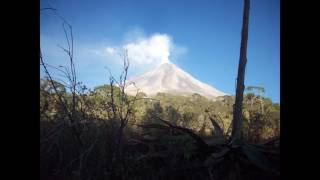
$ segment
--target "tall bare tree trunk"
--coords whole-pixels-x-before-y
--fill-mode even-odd
[[[232,141],[234,142],[240,139],[241,135],[241,129],[242,121],[243,117],[242,112],[243,94],[245,86],[244,85],[245,74],[245,70],[247,59],[247,50],[248,32],[249,18],[250,0],[245,0],[244,3],[244,9],[243,18],[242,31],[241,42],[240,53],[240,57],[238,69],[237,85],[236,90],[236,95],[234,109],[232,125]]]

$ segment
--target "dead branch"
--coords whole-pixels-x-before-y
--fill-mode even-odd
[[[197,145],[198,145],[198,147],[205,151],[207,151],[209,147],[201,137],[195,134],[192,130],[182,127],[174,125],[167,121],[160,118],[161,117],[156,116],[157,120],[158,119],[170,127],[170,128],[180,130],[180,131],[185,133],[187,134],[195,140]]]

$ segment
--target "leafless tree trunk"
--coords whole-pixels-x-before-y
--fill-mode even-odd
[[[243,16],[242,33],[241,41],[240,56],[239,64],[238,69],[237,85],[236,92],[235,104],[234,108],[232,130],[232,140],[233,142],[240,139],[241,133],[241,126],[243,118],[242,111],[243,94],[245,86],[244,87],[245,71],[246,63],[247,59],[246,54],[247,50],[248,32],[249,18],[250,0],[245,0],[244,3],[244,12]]]

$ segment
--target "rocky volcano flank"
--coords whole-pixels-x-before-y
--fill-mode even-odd
[[[197,93],[201,95],[211,99],[220,96],[226,95],[226,94],[209,85],[202,82],[196,79],[186,72],[181,69],[175,65],[171,63],[163,63],[154,69],[134,78],[130,79],[128,85],[126,89],[126,93],[130,95],[136,95],[137,91],[146,93],[149,97],[155,95],[159,92],[168,93],[185,96]],[[134,82],[134,85],[131,83]]]

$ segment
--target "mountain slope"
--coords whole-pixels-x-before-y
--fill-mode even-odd
[[[143,74],[142,75],[129,80],[129,84],[126,89],[126,93],[132,95],[136,95],[137,91],[146,93],[149,97],[155,95],[159,92],[170,93],[180,95],[190,95],[194,93],[197,93],[204,96],[208,98],[214,98],[218,96],[222,96],[227,94],[222,92],[207,84],[201,82],[193,77],[192,76],[175,65],[171,63],[164,63],[154,69]],[[132,84],[133,81],[135,85]]]

